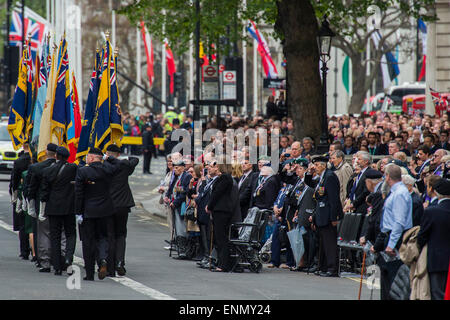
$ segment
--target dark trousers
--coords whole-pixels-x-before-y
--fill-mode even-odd
[[[51,247],[51,258],[52,264],[55,270],[62,270],[61,259],[61,237],[63,230],[66,238],[65,259],[70,265],[72,262],[75,249],[76,241],[76,224],[75,217],[72,213],[72,215],[53,215],[49,216],[50,231]]]
[[[337,227],[334,227],[330,224],[324,227],[318,227],[320,246],[320,263],[319,267],[321,271],[326,272],[337,273],[338,269],[338,258],[337,235]]]
[[[283,221],[283,223],[277,220],[274,224],[274,230],[272,234],[271,251],[271,259],[270,263],[277,267],[280,265],[280,261],[281,245],[279,238],[279,229],[281,225],[286,225]],[[289,243],[288,242],[286,257],[286,264],[291,267],[295,267],[295,263],[293,255],[292,250]]]
[[[315,258],[317,250],[317,238],[316,233],[309,228],[305,229],[307,231],[303,236],[305,252],[304,255],[306,261],[305,262],[307,267],[311,267],[313,266],[315,262]]]
[[[17,213],[15,208],[16,206],[17,205],[13,204],[13,229],[14,231],[18,231],[19,237],[19,245],[20,255],[25,257],[29,257],[30,251],[29,234],[25,232],[25,212]]]
[[[86,275],[88,278],[92,278],[94,274],[96,255],[96,250],[97,248],[98,257],[99,261],[107,259],[108,253],[108,224],[111,222],[107,221],[112,219],[112,215],[107,217],[95,218],[84,218],[82,225],[82,233],[83,231],[82,240],[82,246],[84,262],[85,263]]]
[[[129,212],[129,208],[117,208],[115,211],[113,216],[108,221],[108,260],[107,258],[108,266],[108,271],[113,272],[118,262],[125,263],[126,235],[127,237],[127,224]]]
[[[226,212],[219,212],[215,211],[217,212],[213,212],[213,225],[214,241],[218,254],[218,267],[226,271],[229,271],[231,267],[230,247],[228,236],[229,228],[231,224],[231,214]]]
[[[152,153],[151,151],[145,152],[144,150],[143,155],[144,160],[143,163],[143,172],[146,173],[150,172],[150,167],[151,163]]]
[[[431,300],[444,300],[446,285],[448,272],[429,272],[430,286]]]
[[[388,262],[384,262],[383,258],[380,257],[377,261],[377,263],[380,268],[380,300],[393,300],[389,293],[393,282],[398,270],[403,263],[401,260],[392,261]]]

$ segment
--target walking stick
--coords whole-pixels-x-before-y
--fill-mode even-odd
[[[359,288],[358,300],[360,300],[362,287],[363,276],[364,272],[365,264],[366,253],[364,250],[363,259],[361,271],[360,285]]]
[[[212,268],[212,252],[213,248],[212,250],[213,244],[213,224],[211,220],[210,224],[211,222],[210,235],[210,246],[209,263],[209,270],[213,269]]]
[[[175,211],[171,208],[169,207],[171,211],[172,217],[172,227],[171,240],[169,252],[169,257],[171,257],[172,250],[174,241],[174,236],[176,231],[175,226]]]

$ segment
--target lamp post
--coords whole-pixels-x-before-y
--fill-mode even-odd
[[[328,69],[327,64],[330,58],[331,43],[332,39],[335,35],[333,31],[329,28],[329,23],[327,20],[327,16],[325,15],[320,28],[317,40],[318,40],[319,53],[322,64],[321,70],[322,72],[322,133],[320,137],[320,142],[318,148],[319,153],[324,153],[328,152],[328,137],[327,114],[327,94],[326,77]]]

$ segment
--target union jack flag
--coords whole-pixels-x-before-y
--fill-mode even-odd
[[[432,100],[435,105],[436,109],[436,111],[440,116],[441,111],[446,111],[448,108],[448,102],[446,98],[442,96],[443,95],[439,92],[435,90],[430,87],[430,92]]]
[[[24,29],[25,35],[30,36],[30,42],[31,52],[33,57],[33,61],[35,60],[37,51],[41,47],[44,40],[44,35],[46,31],[46,25],[42,23],[36,21],[30,18],[25,17]],[[12,14],[9,37],[9,45],[22,47],[22,15],[14,10]]]
[[[60,69],[61,70],[59,75],[58,78],[58,83],[65,81],[65,78],[69,63],[67,53],[63,57]]]

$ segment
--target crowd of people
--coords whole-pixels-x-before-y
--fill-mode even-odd
[[[21,156],[16,160],[11,174],[10,193],[13,206],[13,225],[19,236],[20,258],[34,262],[40,273],[50,273],[53,267],[54,275],[61,276],[64,270],[71,275],[74,271],[72,266],[76,244],[76,227],[78,223],[86,274],[83,280],[94,281],[95,265],[98,264],[98,278],[102,281],[106,276],[113,277],[126,275],[125,258],[128,214],[135,205],[127,179],[133,172],[139,161],[135,156],[119,160],[120,148],[115,145],[109,145],[105,155],[99,148],[91,148],[86,156],[86,162],[77,166],[67,161],[70,155],[69,151],[64,147],[51,143],[47,145],[46,153],[41,162],[37,162],[37,153],[25,142]]]
[[[47,151],[47,160],[37,163],[24,145],[25,152],[14,165],[10,189],[15,208],[15,227],[19,234],[22,259],[32,255],[41,272],[50,272],[50,264],[58,275],[72,263],[76,221],[80,224],[87,280],[93,280],[95,260],[99,268],[99,278],[124,274],[126,225],[129,209],[135,205],[127,181],[137,164],[137,157],[117,161],[121,152],[144,155],[144,173],[150,173],[151,157],[164,156],[167,161],[166,175],[159,188],[160,202],[167,214],[169,231],[166,249],[178,253],[173,258],[197,261],[198,267],[217,272],[244,272],[243,268],[236,265],[236,256],[229,238],[238,234],[229,230],[232,224],[244,221],[252,210],[271,210],[266,233],[261,239],[261,245],[270,240],[270,262],[266,267],[308,272],[324,277],[338,277],[341,260],[338,253],[340,226],[349,213],[361,213],[363,217],[356,240],[361,248],[369,248],[366,254],[374,254],[381,271],[381,299],[392,299],[399,296],[396,292],[397,276],[403,269],[416,270],[419,260],[428,272],[411,272],[406,298],[443,299],[450,262],[450,184],[447,173],[450,167],[449,122],[447,113],[441,117],[387,114],[331,116],[328,120],[329,151],[319,153],[311,137],[296,137],[293,119],[280,110],[267,115],[240,116],[236,113],[228,113],[221,117],[214,117],[203,124],[203,130],[214,128],[223,132],[227,129],[266,129],[268,140],[257,140],[259,145],[266,143],[265,152],[258,154],[257,163],[251,163],[251,149],[248,145],[241,149],[226,149],[226,143],[216,144],[213,150],[205,150],[200,158],[171,151],[178,142],[171,139],[174,130],[182,128],[192,133],[194,121],[183,106],[178,115],[171,106],[167,113],[154,115],[150,113],[135,118],[126,112],[123,116],[125,135],[142,136],[143,146],[110,147],[104,157],[102,150],[91,149],[87,157],[87,166],[77,166],[67,163],[67,149],[49,144]],[[301,230],[305,254],[298,258],[287,238],[287,231]],[[274,168],[268,155],[274,150],[271,144],[271,133],[279,136],[279,166]],[[344,258],[361,267],[361,255],[347,252]],[[216,136],[210,142],[225,142],[226,138]],[[154,138],[165,138],[164,144],[155,145]],[[61,241],[66,249],[61,254]],[[272,112],[279,105],[274,103]],[[428,286],[420,285],[425,280]]]
[[[214,151],[203,154],[200,163],[189,154],[171,153],[167,154],[167,174],[159,190],[161,194],[160,202],[166,210],[170,232],[169,250],[177,250],[178,254],[175,258],[196,260],[199,267],[218,272],[242,272],[242,268],[236,268],[236,258],[229,240],[230,224],[243,221],[252,208],[273,210],[265,239],[271,236],[271,260],[267,267],[309,272],[324,277],[337,277],[340,263],[338,255],[339,225],[348,213],[361,213],[366,222],[359,225],[357,239],[361,253],[364,247],[371,249],[366,253],[376,255],[381,274],[381,299],[418,297],[429,299],[443,299],[450,262],[450,216],[447,208],[450,197],[450,182],[446,173],[450,167],[449,138],[449,121],[446,113],[441,117],[384,114],[380,112],[373,115],[349,116],[332,116],[329,120],[329,151],[318,155],[312,138],[295,136],[292,118],[264,117],[240,118],[233,114],[223,120],[223,128],[265,128],[269,133],[275,130],[279,133],[280,166],[276,170],[272,170],[269,156],[259,155],[257,164],[250,163],[250,151],[247,146],[242,150],[230,150],[232,162],[228,162]],[[425,263],[428,287],[425,291],[417,283],[423,280],[424,274],[411,275],[408,292],[402,296],[396,291],[400,272],[414,268],[420,255]],[[293,230],[298,226],[303,228],[304,253],[300,261],[296,261],[289,241],[285,241],[286,232]],[[361,265],[361,256],[347,251],[345,258]],[[415,255],[413,260],[406,259],[404,251],[411,247],[414,240]]]

